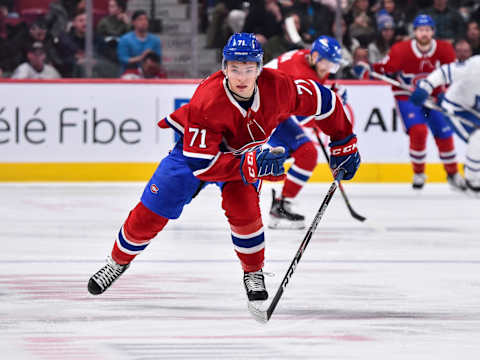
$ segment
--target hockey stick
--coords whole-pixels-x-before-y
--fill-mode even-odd
[[[352,217],[361,222],[365,221],[366,219],[367,218],[359,214],[353,209],[343,187],[343,185],[339,180],[338,185],[339,189],[347,207]],[[314,127],[313,129],[315,133],[318,142],[326,160],[328,165],[330,163],[330,159],[328,154],[320,138],[318,131],[318,129]]]
[[[430,97],[425,101],[424,106],[430,109],[438,111],[451,118],[453,122],[461,122],[471,127],[478,128],[478,125],[468,120],[454,114],[448,112],[437,104],[433,98]],[[370,75],[373,77],[410,92],[414,91],[407,85],[403,84],[398,81],[387,76],[373,71]],[[465,109],[463,110],[468,111],[480,118],[480,113],[472,109]]]
[[[257,321],[264,323],[268,322],[274,311],[300,260],[317,227],[339,184],[346,172],[344,169],[340,169],[336,175],[335,179],[332,183],[319,209],[316,214],[310,227],[307,232],[282,281],[272,301],[266,310],[263,310],[257,307],[251,302],[248,303],[248,308],[250,312]]]

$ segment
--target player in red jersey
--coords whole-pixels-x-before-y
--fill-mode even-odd
[[[341,106],[337,106],[338,100],[330,90],[312,80],[292,78],[285,74],[269,69],[262,70],[263,50],[253,34],[235,33],[229,40],[224,49],[223,70],[215,73],[206,79],[199,85],[190,102],[167,117],[164,121],[182,136],[174,148],[161,162],[144,190],[140,203],[132,210],[121,228],[106,265],[91,277],[88,284],[89,293],[101,294],[126,270],[133,259],[144,250],[170,219],[178,219],[183,209],[207,183],[215,183],[221,187],[223,208],[231,229],[231,235],[235,250],[244,271],[244,285],[249,300],[264,300],[268,298],[262,270],[264,262],[264,234],[259,203],[259,190],[262,179],[284,179],[284,148],[262,148],[280,121],[292,113],[305,115],[330,113],[328,117],[318,122],[320,128],[331,137],[331,169],[344,168],[347,172],[344,179],[352,178],[361,162],[356,147],[356,138]]]
[[[463,191],[467,189],[464,180],[458,172],[455,147],[453,137],[453,131],[442,113],[424,108],[413,104],[409,99],[410,92],[402,89],[393,87],[393,93],[397,102],[397,107],[401,115],[405,128],[410,140],[409,151],[414,173],[413,185],[414,190],[423,188],[426,178],[425,174],[426,144],[429,127],[433,133],[440,157],[447,175],[447,180],[454,189]],[[400,83],[413,88],[419,80],[424,78],[442,64],[450,63],[455,60],[455,52],[450,42],[433,39],[435,26],[431,17],[427,15],[418,15],[413,22],[415,39],[395,43],[383,61],[372,66],[375,71],[396,76],[396,78]],[[438,95],[439,88],[433,93]]]
[[[302,128],[300,124],[312,123],[313,118],[292,115],[278,126],[268,142],[270,146],[281,146],[285,148],[288,157],[292,157],[294,161],[287,174],[280,196],[276,196],[275,190],[272,189],[272,203],[270,211],[269,227],[276,229],[300,229],[305,227],[304,216],[292,211],[292,202],[309,179],[317,163],[318,155],[314,144]],[[334,73],[338,70],[341,60],[341,46],[334,38],[327,36],[321,36],[314,41],[311,49],[295,50],[287,52],[267,63],[265,67],[279,70],[294,77],[312,79],[322,84],[327,80],[329,73]],[[346,99],[346,94],[344,90],[342,100]]]

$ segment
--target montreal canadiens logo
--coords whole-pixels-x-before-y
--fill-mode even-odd
[[[153,184],[150,187],[151,192],[155,194],[157,194],[159,189],[157,185]]]

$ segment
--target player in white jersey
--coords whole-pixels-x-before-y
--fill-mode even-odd
[[[465,178],[468,189],[478,195],[480,195],[480,81],[480,55],[476,55],[463,62],[456,62],[443,65],[434,71],[427,77],[419,82],[410,99],[415,104],[420,105],[424,103],[435,88],[442,85],[449,85],[448,89],[440,99],[439,104],[448,115],[451,124],[458,136],[468,144],[467,147],[465,165]]]

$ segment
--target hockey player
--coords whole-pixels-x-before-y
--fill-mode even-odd
[[[453,132],[443,114],[437,111],[431,111],[416,105],[408,100],[409,92],[398,88],[393,87],[393,91],[401,117],[410,140],[409,151],[414,174],[412,185],[414,189],[422,189],[426,179],[425,170],[426,144],[429,127],[432,132],[439,151],[439,155],[447,175],[448,182],[454,188],[462,191],[466,189],[464,180],[458,172],[457,162],[453,136]],[[450,63],[455,60],[455,53],[451,44],[445,41],[434,39],[435,23],[429,15],[417,15],[413,22],[414,39],[399,42],[394,44],[383,61],[372,65],[374,71],[387,74],[394,75],[399,82],[407,86],[414,86],[418,80],[424,78],[436,68],[442,64]],[[435,89],[434,96],[439,92]]]
[[[464,63],[457,62],[443,65],[434,71],[427,77],[419,82],[416,87],[410,98],[411,102],[418,106],[422,106],[435,88],[445,85],[450,85],[444,96],[440,96],[439,104],[450,116],[446,117],[450,120],[451,125],[459,137],[468,144],[467,147],[465,165],[465,178],[467,188],[476,195],[480,195],[480,85],[478,80],[480,77],[480,55],[467,59]]]
[[[272,147],[281,146],[286,149],[286,157],[292,157],[294,161],[287,174],[281,194],[278,198],[272,188],[272,201],[269,224],[269,228],[283,228],[300,229],[305,227],[304,216],[292,211],[292,201],[297,195],[311,176],[314,169],[317,164],[317,151],[313,143],[300,125],[312,122],[312,117],[305,117],[292,115],[278,126],[268,142]],[[314,41],[310,50],[292,50],[267,63],[265,67],[279,70],[294,77],[312,79],[322,84],[327,80],[329,73],[334,73],[338,70],[341,60],[341,47],[337,40],[328,36],[322,36]]]
[[[277,71],[262,68],[263,50],[253,34],[237,33],[231,36],[223,50],[222,70],[211,75],[198,86],[190,102],[164,119],[181,137],[171,152],[161,162],[145,188],[140,202],[130,213],[120,230],[106,264],[89,279],[88,291],[93,294],[103,293],[129,266],[132,260],[146,248],[150,242],[164,227],[170,219],[178,219],[183,209],[206,183],[216,183],[221,187],[223,209],[231,228],[231,236],[235,250],[244,271],[244,286],[249,300],[264,300],[268,298],[262,270],[264,262],[264,234],[259,203],[259,190],[262,180],[283,179],[285,155],[282,148],[261,149],[280,122],[292,113],[308,116],[331,114],[319,122],[319,126],[331,139],[331,168],[337,170],[341,167],[347,171],[344,179],[352,179],[361,161],[356,146],[356,138],[341,106],[337,105],[338,99],[333,92],[312,80],[296,79]]]

